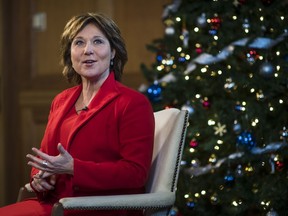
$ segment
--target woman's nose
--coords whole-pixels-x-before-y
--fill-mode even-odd
[[[94,52],[92,44],[88,43],[87,43],[85,47],[84,53],[87,55],[90,55],[94,53]]]

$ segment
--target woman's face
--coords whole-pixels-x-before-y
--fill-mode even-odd
[[[84,78],[90,81],[96,81],[105,80],[109,74],[110,61],[114,58],[115,50],[111,50],[110,44],[108,40],[105,36],[100,29],[93,24],[88,24],[76,35],[72,42],[71,47],[71,57],[72,65],[75,71],[82,77],[82,82]]]

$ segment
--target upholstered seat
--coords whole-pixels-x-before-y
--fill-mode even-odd
[[[188,123],[188,112],[186,111],[172,108],[159,111],[154,113],[155,119],[155,136],[152,167],[147,185],[146,186],[146,194],[123,195],[107,196],[98,196],[62,198],[53,206],[52,216],[62,216],[65,209],[92,210],[101,210],[124,209],[138,210],[143,209],[146,215],[160,216],[161,215],[168,215],[170,208],[174,205],[176,194],[175,196],[180,166]],[[26,183],[25,187],[21,188],[18,198],[19,201],[27,197],[27,191],[31,191],[30,185]]]

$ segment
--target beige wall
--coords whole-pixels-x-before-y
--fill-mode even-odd
[[[29,180],[30,167],[26,166],[27,162],[25,156],[30,151],[32,146],[38,147],[44,132],[51,100],[59,91],[67,86],[61,78],[61,68],[59,64],[59,55],[58,48],[60,35],[66,22],[71,16],[82,12],[91,11],[102,12],[112,17],[119,26],[126,42],[129,58],[123,77],[123,82],[131,87],[136,88],[145,81],[139,68],[142,62],[148,64],[154,62],[155,56],[146,49],[146,45],[156,38],[163,37],[163,28],[161,17],[164,5],[173,1],[169,0],[60,0],[0,0],[0,10],[4,14],[0,19],[0,76],[1,80],[0,97],[0,195],[0,206],[15,201],[17,196],[18,188]],[[37,13],[45,13],[47,19],[46,28],[42,31],[31,28],[33,17]],[[1,31],[4,23],[4,32]]]

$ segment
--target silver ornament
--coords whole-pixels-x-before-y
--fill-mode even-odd
[[[181,110],[186,110],[190,113],[188,114],[193,114],[195,110],[194,109],[189,103],[185,104],[181,107]]]
[[[168,26],[167,28],[166,26],[165,33],[167,35],[174,35],[175,31],[174,27],[172,26]]]
[[[267,216],[278,216],[278,214],[275,210],[271,209],[266,215]]]
[[[204,13],[202,13],[200,17],[197,18],[197,26],[201,28],[206,26],[207,25],[207,21],[206,14]]]
[[[239,134],[241,132],[242,128],[240,124],[235,120],[233,126],[233,131],[237,134]]]

